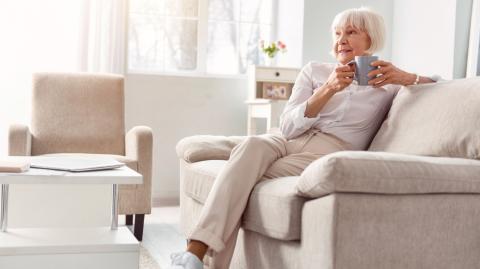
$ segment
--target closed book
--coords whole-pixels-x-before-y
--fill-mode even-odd
[[[27,171],[30,167],[30,162],[26,160],[10,159],[0,159],[0,173],[19,173]]]

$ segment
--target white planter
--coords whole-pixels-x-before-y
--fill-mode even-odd
[[[276,66],[276,57],[272,58],[271,58],[267,56],[266,55],[264,59],[265,65],[266,66],[270,66],[268,67]]]

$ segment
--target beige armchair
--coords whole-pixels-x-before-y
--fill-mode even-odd
[[[144,184],[138,185],[119,185],[119,214],[125,214],[127,225],[133,225],[133,214],[135,217],[134,234],[138,240],[142,240],[144,221],[145,214],[151,214],[152,139],[152,132],[149,127],[139,126],[133,128],[125,135],[124,110],[124,80],[122,76],[107,74],[68,73],[38,73],[33,76],[32,113],[31,127],[20,125],[14,125],[10,127],[9,136],[9,155],[13,156],[60,155],[74,155],[91,156],[104,155],[113,157],[143,175]]]

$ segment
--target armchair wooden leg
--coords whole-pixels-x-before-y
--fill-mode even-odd
[[[125,215],[126,219],[126,222],[125,222],[127,226],[129,225],[133,225],[133,215]]]
[[[143,237],[144,221],[145,214],[136,214],[135,216],[134,235],[137,239],[138,241],[142,241]]]

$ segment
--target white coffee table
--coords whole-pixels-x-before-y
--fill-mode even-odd
[[[139,244],[131,232],[125,227],[118,227],[118,184],[141,184],[143,180],[141,175],[125,166],[117,169],[100,171],[76,173],[36,169],[31,169],[27,172],[18,174],[10,174],[0,173],[0,183],[2,187],[2,200],[0,220],[0,268],[35,268],[64,269],[68,268],[77,269],[83,268],[100,269],[114,268],[119,269],[138,269]],[[8,228],[9,184],[108,184],[112,185],[111,222],[110,227],[52,228]],[[30,206],[35,207],[35,203]]]

